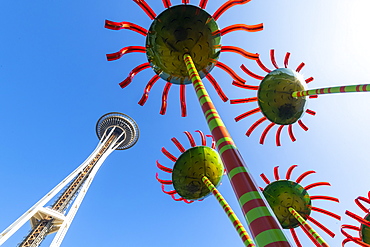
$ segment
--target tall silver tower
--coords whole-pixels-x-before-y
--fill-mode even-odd
[[[130,148],[137,142],[139,135],[139,130],[135,121],[123,113],[113,112],[104,115],[97,121],[96,128],[97,135],[100,140],[96,148],[88,158],[76,169],[63,180],[40,200],[0,234],[0,246],[24,224],[29,220],[31,224],[32,228],[30,232],[19,245],[21,247],[35,247],[40,245],[46,235],[57,232],[50,246],[55,247],[59,247],[69,228],[77,211],[85,196],[91,183],[100,167],[109,154],[115,150],[122,150]],[[46,204],[63,189],[65,189],[52,205],[45,207]]]

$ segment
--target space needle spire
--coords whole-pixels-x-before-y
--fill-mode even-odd
[[[117,112],[114,112],[103,115],[97,122],[96,127],[96,133],[100,141],[96,148],[86,160],[77,168],[13,223],[0,234],[0,246],[24,224],[29,220],[31,224],[32,228],[28,235],[22,241],[18,247],[34,247],[39,246],[45,237],[49,234],[57,232],[50,246],[53,247],[59,247],[69,228],[77,211],[83,200],[98,170],[110,153],[116,150],[122,150],[130,148],[137,142],[139,135],[139,130],[135,121],[127,115]],[[55,197],[58,193],[62,193],[51,206],[44,207],[51,199]]]

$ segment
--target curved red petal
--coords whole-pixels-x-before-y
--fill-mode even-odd
[[[164,88],[162,96],[162,103],[161,107],[160,114],[163,115],[166,113],[167,107],[167,103],[168,93],[172,85],[172,83],[168,82],[167,82]]]
[[[150,64],[148,63],[144,63],[140,65],[139,65],[132,70],[129,74],[127,78],[120,83],[119,84],[121,88],[124,88],[129,85],[132,81],[135,75],[145,69],[150,68]]]
[[[286,175],[286,179],[289,180],[291,176],[293,170],[297,167],[299,166],[297,165],[292,165],[292,167],[291,165],[287,171]]]
[[[149,96],[150,91],[153,86],[157,81],[160,77],[156,74],[156,76],[155,74],[147,84],[144,90],[144,92],[141,98],[138,103],[139,105],[143,106],[146,102]]]
[[[259,56],[259,54],[252,53],[248,52],[241,48],[233,46],[222,46],[221,48],[221,52],[233,52],[243,56],[244,57],[248,59],[255,60],[257,60]]]
[[[263,117],[258,120],[252,125],[250,127],[246,133],[247,136],[250,136],[251,134],[255,129],[257,127],[263,122],[268,119],[265,117]]]
[[[185,133],[190,143],[191,147],[195,147],[196,145],[196,144],[192,135],[187,131],[183,132]]]
[[[226,11],[230,8],[234,6],[239,4],[243,4],[247,3],[252,0],[230,0],[226,2],[216,10],[212,17],[216,20]]]
[[[311,170],[312,171],[307,171],[302,174],[296,179],[296,183],[300,183],[304,178],[311,174],[316,173],[315,171]]]
[[[126,29],[131,30],[143,35],[143,36],[147,36],[148,31],[144,28],[140,26],[130,22],[124,22],[126,21],[119,22],[115,22],[107,20],[105,22],[105,28],[113,30],[117,30]]]

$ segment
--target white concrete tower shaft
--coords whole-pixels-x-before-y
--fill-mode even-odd
[[[100,141],[96,148],[86,160],[76,169],[34,205],[28,210],[12,224],[0,234],[0,246],[26,222],[30,219],[32,229],[19,245],[21,247],[35,247],[40,245],[43,240],[48,234],[57,232],[50,246],[55,247],[59,247],[70,226],[77,211],[85,196],[92,181],[100,167],[111,152],[117,149],[122,150],[130,148],[137,142],[139,135],[139,130],[135,121],[126,115],[121,113],[114,112],[103,115],[98,121],[96,125],[96,132]],[[63,192],[51,206],[45,207],[46,204],[64,188]]]

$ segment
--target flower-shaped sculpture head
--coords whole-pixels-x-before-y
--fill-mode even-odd
[[[193,202],[195,200],[200,200],[212,193],[202,180],[203,176],[205,176],[210,180],[213,185],[217,186],[220,184],[224,169],[223,164],[218,153],[214,148],[214,142],[212,142],[212,147],[206,146],[206,140],[205,135],[200,131],[196,131],[200,134],[202,141],[202,146],[197,146],[192,135],[186,131],[185,133],[189,140],[191,148],[185,150],[184,146],[175,138],[171,139],[181,153],[180,157],[176,157],[169,152],[163,147],[162,150],[163,154],[175,163],[173,169],[161,165],[157,160],[157,167],[161,170],[172,174],[172,180],[167,180],[159,179],[157,173],[156,176],[157,180],[162,184],[162,191],[165,193],[170,195],[175,201],[183,201],[187,203]],[[163,185],[169,185],[172,184],[175,189],[171,191],[166,191]],[[175,194],[178,194],[180,197],[176,199]]]
[[[259,107],[244,113],[236,117],[235,120],[238,121],[260,111],[264,116],[258,120],[250,127],[246,133],[247,136],[250,136],[254,129],[263,122],[267,120],[271,122],[265,129],[262,134],[260,139],[260,143],[263,144],[267,134],[273,126],[280,125],[276,133],[276,145],[281,146],[280,137],[282,129],[287,125],[290,138],[294,142],[296,139],[293,133],[292,125],[297,122],[306,132],[308,129],[300,119],[305,112],[315,116],[315,111],[306,109],[306,97],[293,97],[292,92],[302,91],[306,89],[306,83],[312,82],[313,78],[311,77],[305,80],[299,72],[303,67],[305,63],[302,63],[294,70],[288,68],[290,53],[286,53],[284,64],[284,68],[280,68],[275,61],[274,50],[271,50],[270,55],[272,63],[276,69],[272,70],[268,69],[261,61],[259,58],[257,61],[258,65],[268,74],[264,77],[253,73],[243,65],[241,67],[243,71],[252,77],[261,81],[259,86],[252,86],[234,81],[233,85],[250,90],[258,90],[257,97],[241,99],[231,100],[231,104],[248,103],[258,101],[258,105]]]
[[[167,9],[157,16],[147,3],[143,0],[134,0],[146,13],[153,21],[149,30],[129,22],[120,22],[106,21],[105,27],[113,30],[128,29],[138,32],[146,37],[146,46],[130,46],[122,48],[120,51],[106,55],[109,61],[118,59],[127,53],[136,52],[146,53],[148,62],[139,65],[132,70],[127,78],[119,84],[123,88],[129,85],[136,74],[143,70],[151,67],[156,74],[151,79],[146,86],[142,97],[138,103],[144,105],[154,84],[161,78],[167,82],[163,90],[160,114],[165,115],[167,108],[167,100],[169,91],[173,83],[180,87],[181,114],[184,118],[187,114],[185,94],[185,85],[191,82],[183,57],[185,53],[190,55],[201,77],[206,77],[211,83],[222,100],[226,102],[228,99],[217,82],[209,73],[215,66],[221,68],[226,72],[236,81],[243,83],[246,81],[241,78],[229,67],[218,60],[219,56],[221,52],[235,52],[249,59],[256,60],[259,54],[250,53],[238,47],[221,45],[221,36],[233,31],[240,30],[251,32],[261,31],[264,28],[262,24],[253,25],[237,24],[226,27],[220,30],[216,22],[223,13],[232,6],[249,2],[251,0],[230,0],[225,3],[212,15],[208,14],[205,10],[208,0],[201,0],[199,6],[187,5],[189,1],[182,1],[183,5],[171,6],[171,0],[163,0],[163,4]]]
[[[326,196],[310,196],[308,190],[318,186],[331,185],[327,182],[321,182],[313,183],[303,187],[300,183],[304,178],[316,171],[308,171],[300,175],[295,181],[291,181],[290,179],[292,172],[298,165],[292,165],[288,170],[286,174],[285,179],[281,179],[278,170],[278,166],[274,168],[274,177],[276,181],[272,182],[263,174],[260,175],[267,185],[265,189],[261,188],[265,197],[281,225],[283,229],[289,229],[292,235],[292,236],[298,247],[301,247],[300,241],[297,236],[295,228],[300,227],[314,243],[323,241],[318,234],[312,234],[313,230],[308,230],[308,224],[306,220],[310,221],[329,235],[334,238],[335,234],[312,217],[311,216],[312,211],[319,212],[340,220],[340,216],[326,210],[312,206],[312,200],[322,199],[336,202],[340,202],[337,198]]]
[[[309,195],[307,191],[299,184],[293,181],[285,180],[279,180],[271,183],[267,185],[263,192],[265,197],[278,219],[283,229],[288,229],[295,228],[299,226],[299,221],[288,211],[289,207],[293,207],[306,221],[311,212],[311,200]]]
[[[305,98],[293,98],[290,94],[296,91],[301,91],[305,89],[305,86],[303,76],[295,71],[287,68],[279,68],[268,73],[260,83],[257,96],[258,98],[258,104],[264,116],[272,122],[281,125],[291,125],[299,120],[304,112],[306,100]]]
[[[359,206],[360,209],[366,213],[365,217],[360,217],[360,216],[347,210],[345,213],[349,216],[357,221],[361,224],[360,227],[349,225],[343,224],[341,230],[342,234],[346,237],[342,242],[342,246],[349,242],[353,242],[361,246],[363,246],[370,247],[370,212],[369,208],[365,207],[363,204],[363,202],[370,204],[370,190],[368,193],[368,198],[360,196],[355,199],[355,203]],[[345,229],[348,229],[357,231],[359,235],[359,237],[354,237],[345,231]]]
[[[183,58],[183,53],[189,53],[191,56],[199,73],[202,78],[211,71],[218,59],[221,47],[220,43],[221,39],[216,21],[205,11],[198,7],[190,5],[178,5],[167,9],[157,16],[150,27],[146,41],[146,53],[151,66],[156,73],[163,79],[175,84],[187,84],[191,83]]]

